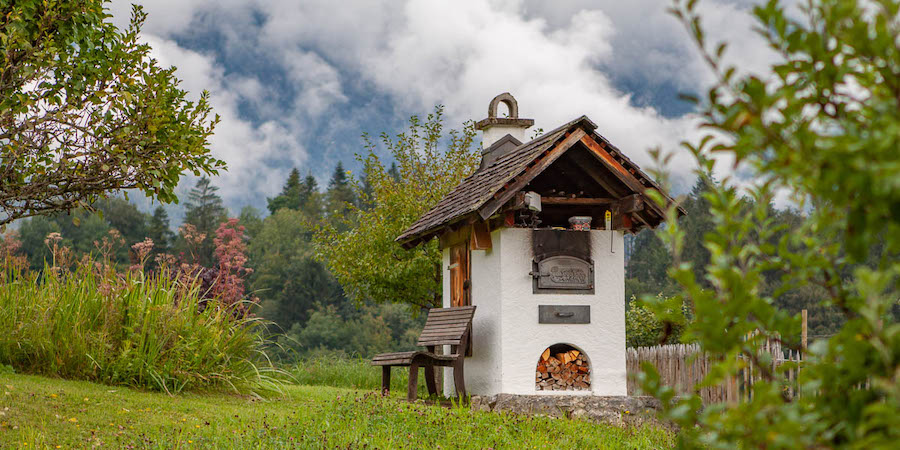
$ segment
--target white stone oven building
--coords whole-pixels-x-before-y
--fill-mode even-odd
[[[465,362],[465,381],[468,392],[475,395],[513,394],[524,395],[577,395],[626,396],[624,233],[657,226],[664,220],[664,211],[645,196],[648,190],[657,190],[671,203],[672,199],[617,148],[596,132],[596,125],[584,115],[525,143],[525,132],[534,120],[518,118],[518,107],[513,96],[504,93],[491,100],[488,117],[475,125],[482,132],[483,154],[481,166],[396,239],[408,249],[437,236],[443,252],[443,307],[476,305],[469,350]],[[446,368],[444,393],[453,394],[452,375]],[[508,106],[509,118],[499,118],[496,113],[500,101]]]

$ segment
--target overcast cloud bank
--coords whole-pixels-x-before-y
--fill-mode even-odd
[[[437,104],[445,105],[450,126],[485,117],[488,102],[494,95],[508,90],[518,99],[522,116],[536,119],[536,128],[550,129],[584,113],[597,123],[599,131],[643,167],[651,164],[647,150],[654,147],[677,152],[679,141],[697,137],[696,118],[676,99],[678,91],[702,92],[712,80],[682,26],[666,12],[667,1],[643,0],[628,2],[568,0],[549,2],[526,0],[448,2],[351,0],[346,2],[270,0],[159,0],[141,2],[150,16],[143,33],[161,62],[177,66],[184,87],[195,95],[209,89],[215,111],[223,117],[211,144],[214,154],[228,163],[229,171],[215,180],[233,213],[248,203],[262,209],[259,199],[276,194],[291,167],[315,174],[323,184],[337,160],[354,169],[353,155],[359,148],[359,134],[397,131],[408,114],[427,113]],[[761,71],[776,58],[751,30],[750,1],[701,1],[710,38],[732,41],[728,58],[737,58],[749,70]],[[671,162],[675,189],[683,193],[693,183],[691,158],[682,152]],[[118,24],[127,22],[131,2],[115,0],[112,11]],[[194,181],[186,178],[181,188],[186,191]]]

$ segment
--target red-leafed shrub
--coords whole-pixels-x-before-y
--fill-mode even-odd
[[[253,271],[245,266],[247,262],[246,251],[246,245],[244,241],[244,226],[239,225],[238,219],[231,218],[224,222],[217,228],[214,240],[215,249],[214,253],[217,261],[218,277],[212,288],[212,294],[218,298],[225,306],[234,306],[244,298],[244,278]]]

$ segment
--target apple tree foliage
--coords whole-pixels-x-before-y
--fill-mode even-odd
[[[317,253],[344,288],[346,295],[360,304],[366,302],[407,304],[420,307],[435,307],[441,304],[441,256],[436,239],[407,250],[393,240],[439,201],[465,177],[473,172],[479,164],[480,151],[474,146],[475,130],[470,122],[460,131],[443,132],[442,107],[438,108],[423,121],[414,115],[410,120],[409,129],[393,138],[385,133],[381,137],[382,146],[395,162],[396,171],[385,166],[379,154],[380,148],[368,136],[364,136],[365,152],[357,157],[363,165],[364,177],[353,184],[359,199],[358,204],[347,204],[347,212],[337,223],[321,225],[313,239]]]
[[[174,189],[183,173],[216,174],[225,164],[209,155],[208,140],[219,117],[213,115],[205,91],[196,102],[187,100],[187,93],[179,88],[174,67],[164,68],[151,55],[151,48],[140,40],[140,29],[147,15],[135,5],[129,25],[123,31],[114,26],[102,0],[20,0],[0,2],[0,226],[20,218],[87,206],[114,191],[133,188],[165,203],[177,201]]]
[[[893,448],[900,439],[900,324],[896,321],[900,291],[900,10],[897,0],[822,0],[802,2],[795,11],[775,0],[753,8],[757,31],[779,56],[768,74],[757,75],[725,61],[726,44],[708,42],[695,1],[675,0],[672,13],[683,22],[717,80],[699,103],[705,138],[685,145],[697,159],[700,173],[711,174],[717,154],[732,158],[736,167],[755,172],[757,183],[741,191],[732,175],[706,193],[715,227],[703,237],[710,256],[701,281],[682,252],[687,235],[672,219],[663,234],[675,261],[668,274],[679,284],[682,296],[646,302],[664,313],[683,301],[691,307],[693,320],[685,324],[683,339],[697,343],[718,361],[709,372],[703,384],[719,385],[752,361],[760,378],[748,401],[702,406],[697,394],[676,398],[673,390],[663,385],[650,365],[641,376],[644,389],[664,401],[666,416],[680,425],[679,443],[682,447],[743,448]],[[760,349],[766,339],[781,341],[785,347],[800,351],[800,317],[777,307],[774,300],[781,292],[812,285],[823,292],[819,301],[840,311],[844,322],[835,335],[811,342],[797,381],[787,380],[785,371],[796,364],[772,365],[773,356]],[[771,242],[779,231],[769,206],[778,193],[784,193],[805,213],[800,225]],[[765,295],[761,285],[768,270],[784,273],[781,288]],[[801,395],[789,395],[794,387]]]

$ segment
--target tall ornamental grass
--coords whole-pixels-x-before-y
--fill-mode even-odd
[[[199,308],[199,289],[195,286],[186,286],[166,274],[150,279],[139,273],[101,275],[85,265],[70,272],[46,268],[42,275],[7,273],[0,287],[0,364],[10,364],[16,371],[136,387],[172,393],[188,390],[230,390],[238,393],[258,395],[277,390],[280,371],[275,369],[261,349],[266,345],[263,323],[252,317],[234,317],[232,310],[215,307],[211,301],[205,308]]]

